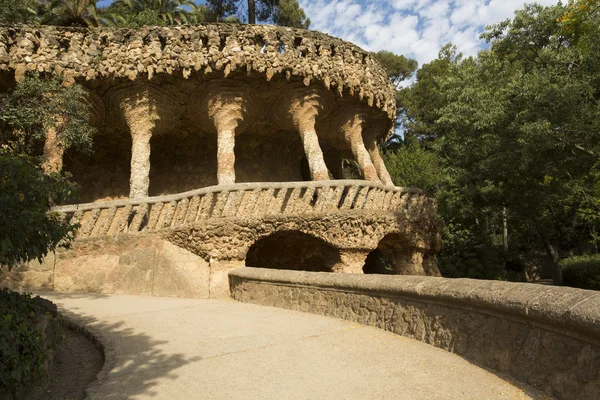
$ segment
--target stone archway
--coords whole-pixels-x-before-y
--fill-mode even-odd
[[[380,274],[417,275],[425,275],[440,276],[439,271],[432,258],[421,250],[411,246],[409,241],[404,238],[400,233],[390,233],[385,236],[379,241],[377,249],[373,250],[367,257],[363,269],[363,273]]]
[[[311,235],[302,232],[294,231],[285,231],[283,232],[277,232],[256,241],[249,249],[246,258],[246,266],[251,267],[296,270],[300,270],[316,272],[333,272],[336,265],[340,263],[340,255],[338,250],[326,242]]]
[[[365,263],[362,269],[364,274],[395,274],[393,267],[391,263],[383,254],[380,249],[375,249],[369,253],[365,261]]]

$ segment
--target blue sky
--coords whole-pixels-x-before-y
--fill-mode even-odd
[[[479,50],[485,47],[485,42],[478,38],[485,26],[512,17],[515,10],[522,8],[525,0],[298,0],[312,22],[311,29],[319,30],[352,42],[369,51],[388,50],[417,60],[420,66],[437,57],[438,52],[446,43],[451,42],[457,46],[459,51],[466,55],[474,55]],[[556,4],[559,0],[538,0],[540,4],[549,5]],[[103,6],[110,4],[111,0],[101,0],[98,4]]]

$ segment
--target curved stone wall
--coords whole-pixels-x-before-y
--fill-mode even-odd
[[[571,288],[506,282],[407,276],[364,276],[297,271],[287,271],[251,268],[241,268],[229,272],[232,298],[241,301],[327,315],[370,325],[425,342],[460,355],[477,364],[511,376],[518,380],[532,385],[559,399],[600,399],[600,297],[597,292]]]

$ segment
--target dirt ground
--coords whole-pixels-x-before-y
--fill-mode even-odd
[[[63,327],[64,341],[57,346],[54,365],[51,369],[46,388],[35,393],[32,399],[41,400],[80,400],[85,398],[85,390],[90,384],[96,380],[96,376],[103,366],[104,361],[102,353],[91,341],[82,334],[66,327]]]

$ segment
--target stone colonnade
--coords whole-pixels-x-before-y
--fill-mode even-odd
[[[394,185],[378,151],[377,140],[387,130],[384,123],[368,125],[368,108],[357,104],[332,110],[332,94],[319,87],[307,87],[303,85],[290,85],[284,88],[271,104],[271,109],[267,114],[258,96],[249,85],[239,81],[224,79],[201,85],[190,97],[187,106],[194,127],[201,131],[211,131],[217,135],[217,181],[219,185],[236,183],[235,162],[235,138],[246,131],[257,121],[266,118],[279,129],[298,133],[301,139],[305,156],[308,162],[311,179],[315,181],[328,180],[329,174],[319,140],[324,135],[351,150],[365,180]],[[150,182],[150,141],[154,135],[171,133],[182,112],[180,104],[177,99],[151,85],[137,85],[109,95],[109,102],[113,103],[112,115],[108,113],[110,121],[124,121],[132,139],[129,198],[148,197]],[[47,170],[61,170],[63,150],[55,130],[48,133],[44,151]],[[322,132],[318,132],[318,122]]]

